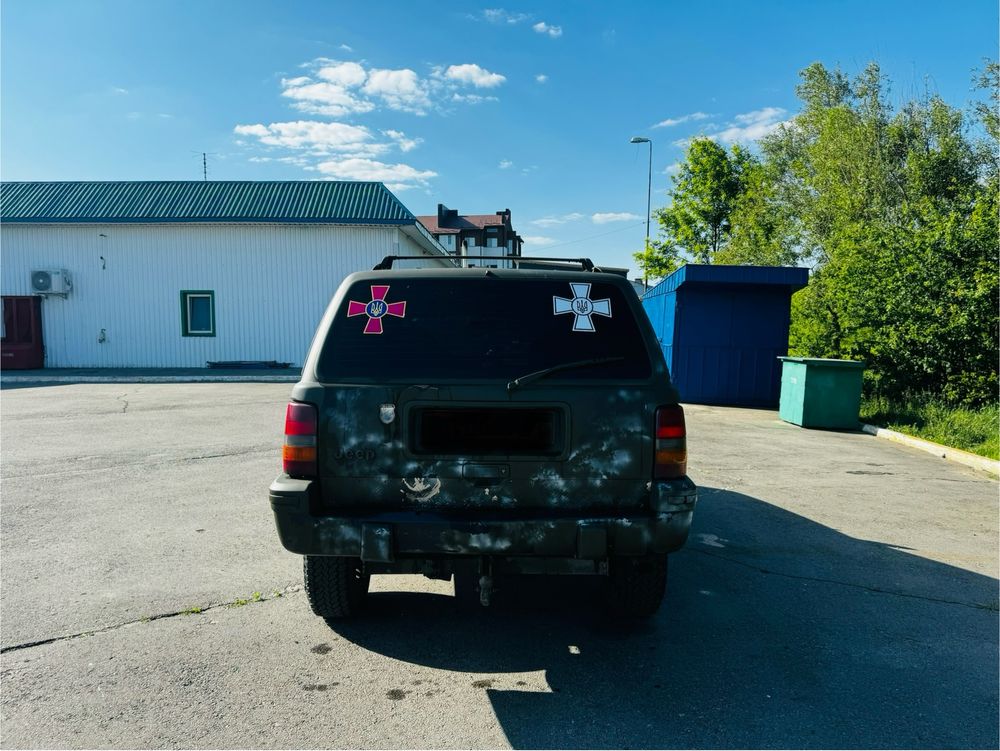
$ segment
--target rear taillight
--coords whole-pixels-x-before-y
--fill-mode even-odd
[[[283,470],[287,475],[303,477],[315,477],[317,473],[317,415],[315,407],[308,404],[292,402],[287,405],[285,427],[285,438],[283,448]]]
[[[655,450],[653,475],[655,479],[670,479],[682,477],[686,474],[687,453],[686,448],[686,429],[683,410],[679,404],[657,408],[655,419]]]

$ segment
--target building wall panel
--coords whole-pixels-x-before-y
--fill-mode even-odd
[[[43,300],[42,315],[47,367],[203,367],[208,360],[278,360],[301,366],[315,328],[336,288],[348,273],[369,269],[387,254],[421,254],[421,246],[394,227],[326,225],[114,224],[90,225],[38,225],[6,223],[0,229],[0,289],[4,295],[31,295],[30,272],[35,269],[67,269],[73,277],[73,291],[66,299],[51,296]],[[181,290],[213,290],[215,294],[216,337],[181,336]]]

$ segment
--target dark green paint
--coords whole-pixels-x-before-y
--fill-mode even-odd
[[[182,290],[180,293],[181,315],[181,332],[183,337],[216,337],[217,326],[215,314],[215,295],[214,290]],[[193,295],[204,295],[209,297],[211,317],[211,332],[191,332],[188,311],[188,296]]]
[[[485,269],[425,269],[364,272],[351,275],[342,283],[317,331],[292,399],[316,405],[318,416],[318,478],[299,479],[281,475],[270,487],[270,499],[282,544],[298,554],[358,557],[379,571],[413,572],[421,568],[413,560],[452,562],[462,559],[512,560],[530,558],[553,562],[552,571],[601,571],[585,564],[623,556],[663,555],[681,548],[687,537],[698,490],[688,478],[652,482],[655,409],[678,403],[654,330],[625,278],[594,272]],[[408,380],[406,362],[336,382],[324,382],[316,371],[325,341],[346,308],[352,285],[395,285],[435,278],[457,285],[485,278],[510,287],[512,301],[526,292],[529,281],[612,284],[623,292],[613,315],[633,318],[639,334],[637,341],[650,365],[648,377],[620,381],[558,372],[511,390],[506,376]],[[556,455],[430,455],[417,453],[411,416],[420,409],[557,408],[566,436]],[[393,404],[395,418],[388,426],[380,420],[380,406]],[[589,333],[572,333],[567,319],[566,336],[595,336]],[[478,330],[475,335],[489,338],[489,330]]]
[[[382,183],[335,181],[151,181],[143,182],[0,182],[0,217],[4,222],[87,223],[264,222],[404,225],[415,223],[415,218]]]

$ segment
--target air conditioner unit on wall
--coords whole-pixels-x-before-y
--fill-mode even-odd
[[[31,270],[31,285],[33,293],[44,295],[59,295],[66,296],[72,289],[72,281],[68,270]]]

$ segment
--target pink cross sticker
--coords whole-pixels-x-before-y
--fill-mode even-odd
[[[383,334],[382,318],[387,315],[401,318],[405,317],[405,301],[400,302],[386,303],[385,299],[389,289],[389,285],[371,285],[371,301],[364,303],[351,300],[348,306],[347,318],[364,314],[368,316],[368,320],[364,329],[364,334]]]

